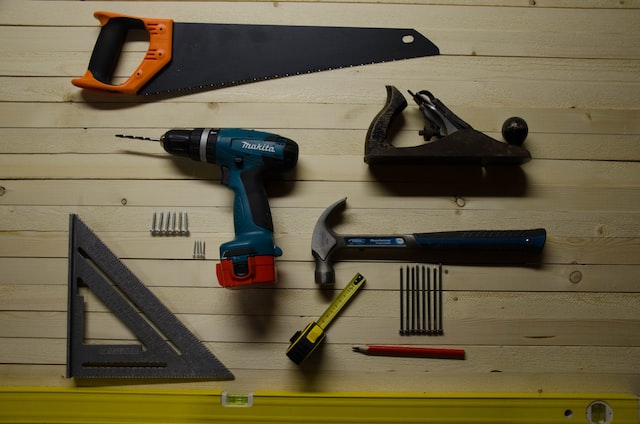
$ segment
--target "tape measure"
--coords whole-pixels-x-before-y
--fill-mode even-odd
[[[354,277],[340,293],[318,320],[308,324],[304,330],[296,332],[290,340],[291,344],[286,351],[286,355],[294,362],[299,365],[319,346],[326,336],[325,330],[332,321],[358,290],[359,288],[363,286],[366,280],[359,272]]]

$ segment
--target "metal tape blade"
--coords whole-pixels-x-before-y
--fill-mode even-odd
[[[322,329],[326,329],[331,322],[346,305],[349,301],[358,291],[365,284],[366,280],[360,273],[357,273],[339,294],[333,302],[329,306],[322,315],[316,322]]]

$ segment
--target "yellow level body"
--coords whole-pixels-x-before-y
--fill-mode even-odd
[[[637,396],[622,394],[482,394],[465,393],[445,394],[379,393],[321,393],[257,392],[250,394],[228,394],[222,391],[109,388],[73,388],[5,387],[0,389],[0,423],[117,423],[121,424],[168,423],[247,423],[323,423],[560,423],[565,424],[594,422],[632,423],[637,424],[639,419],[639,402]]]

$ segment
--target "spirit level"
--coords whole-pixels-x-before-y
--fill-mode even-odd
[[[0,423],[131,423],[200,424],[230,422],[237,423],[323,423],[433,423],[437,422],[458,423],[560,423],[638,423],[638,397],[627,394],[463,393],[316,393],[262,392],[231,394],[220,391],[106,388],[1,387],[0,392]]]

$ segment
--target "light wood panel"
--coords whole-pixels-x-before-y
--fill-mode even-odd
[[[640,392],[640,86],[640,2],[604,0],[365,1],[101,2],[7,0],[0,3],[0,250],[0,381],[5,385],[72,386],[78,384],[129,385],[122,381],[79,382],[65,379],[69,214],[77,213],[123,261],[237,376],[230,382],[136,382],[136,386],[239,390],[451,392],[486,391],[541,392]],[[324,72],[163,99],[137,98],[78,90],[69,80],[84,73],[99,29],[93,11],[110,10],[142,16],[171,17],[177,21],[403,27],[416,28],[441,47],[439,56]],[[383,234],[472,229],[547,228],[548,240],[538,263],[505,264],[503,255],[490,264],[444,263],[444,337],[399,336],[399,269],[411,262],[362,258],[334,263],[338,281],[334,290],[319,290],[313,282],[314,264],[310,249],[311,235],[319,215],[330,204],[346,195],[349,204],[335,228],[338,233]],[[278,260],[278,283],[239,292],[218,287],[215,274],[219,243],[233,239],[232,193],[220,184],[218,168],[169,157],[157,144],[113,138],[116,132],[157,137],[171,127],[245,127],[275,132],[298,141],[301,152],[297,168],[266,183],[274,221],[276,242],[285,252]],[[501,140],[500,126],[508,116],[523,116],[530,126],[526,146],[534,159],[516,170],[409,166],[372,169],[363,162],[365,132],[384,103],[387,83],[403,91],[428,89],[476,129]],[[331,327],[326,344],[300,368],[283,355],[291,335],[317,317],[356,271],[366,275],[368,284]],[[351,345],[371,343],[455,346],[467,351],[465,361],[370,357],[351,352]],[[134,342],[133,337],[90,293],[83,291],[88,306],[88,335],[92,342]],[[152,237],[149,232],[153,212],[188,211],[190,237]],[[416,106],[410,104],[394,141],[399,146],[418,145],[423,119]],[[146,43],[128,42],[116,73],[120,79],[136,66]],[[194,239],[207,241],[206,260],[192,260]]]

